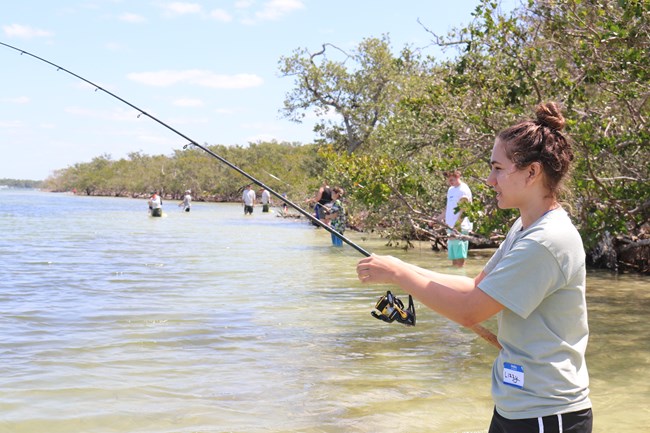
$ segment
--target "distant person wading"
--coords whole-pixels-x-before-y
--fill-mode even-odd
[[[327,213],[327,211],[324,207],[332,202],[332,192],[326,179],[322,184],[314,198],[315,204],[314,209],[315,213],[315,217],[320,220],[324,219]]]
[[[254,208],[256,197],[255,191],[252,189],[249,183],[245,188],[242,195],[242,199],[244,206],[244,215],[252,215]]]
[[[472,202],[472,194],[470,189],[466,183],[461,180],[461,172],[457,170],[446,173],[448,185],[446,212],[443,214],[445,223],[451,228],[447,230],[448,238],[447,246],[448,250],[448,257],[456,267],[463,267],[467,258],[469,243],[467,240],[457,237],[457,233],[467,234],[472,230],[473,225],[468,218],[463,215],[463,210],[457,209],[462,202]]]
[[[261,189],[261,194],[262,212],[267,213],[269,212],[271,203],[271,196],[269,191],[265,189]]]
[[[153,217],[160,217],[163,215],[162,208],[162,200],[160,196],[157,191],[151,193],[151,196],[148,201],[150,215]]]
[[[191,190],[187,190],[185,193],[183,200],[178,206],[184,208],[182,209],[186,212],[190,212],[191,206],[191,201],[192,199],[191,194]]]

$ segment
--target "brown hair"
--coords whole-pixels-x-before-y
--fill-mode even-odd
[[[566,122],[558,105],[552,101],[536,106],[536,119],[525,120],[500,132],[497,137],[504,145],[506,155],[515,165],[518,169],[522,169],[535,162],[539,162],[545,175],[546,185],[555,198],[563,191],[563,182],[570,170],[573,159],[572,143],[569,137],[562,133]]]
[[[462,175],[461,171],[457,169],[452,170],[446,171],[443,173],[445,177],[461,177]]]

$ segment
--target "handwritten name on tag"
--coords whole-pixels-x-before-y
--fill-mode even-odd
[[[516,387],[522,389],[524,385],[524,372],[523,367],[515,364],[504,362],[503,375],[503,380],[504,384]]]

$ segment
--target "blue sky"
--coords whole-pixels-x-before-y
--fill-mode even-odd
[[[269,140],[309,143],[314,139],[312,115],[303,124],[295,124],[279,116],[285,96],[294,84],[292,78],[280,77],[278,60],[301,47],[315,53],[326,42],[347,50],[356,47],[363,39],[389,34],[395,53],[407,44],[433,55],[441,55],[431,45],[430,35],[417,21],[439,34],[468,23],[479,0],[457,0],[449,3],[437,0],[364,1],[312,0],[165,1],[161,0],[27,0],[4,2],[0,16],[0,41],[44,58],[90,80],[160,119],[199,143],[237,145]],[[44,179],[55,171],[106,154],[117,160],[132,152],[168,155],[185,144],[183,139],[113,98],[48,65],[0,45],[0,178]]]

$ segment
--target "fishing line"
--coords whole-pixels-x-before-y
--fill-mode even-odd
[[[278,181],[291,188],[292,186],[292,185],[284,181],[278,177],[274,175],[263,169],[261,169],[262,171],[272,178]]]
[[[120,101],[138,112],[138,118],[143,115],[188,141],[188,143],[182,147],[185,149],[189,146],[197,147],[261,187],[268,190],[271,194],[287,204],[314,223],[332,234],[336,236],[366,257],[371,255],[368,251],[358,245],[293,202],[251,175],[206,147],[201,145],[197,142],[161,120],[112,92],[81,76],[61,66],[41,57],[6,43],[0,41],[0,45],[29,56],[54,67],[58,71],[62,71],[94,87],[95,91],[99,90]],[[480,336],[492,344],[500,348],[500,346],[494,335],[488,330],[479,325],[470,328]],[[377,304],[379,305],[384,298],[383,296]]]

